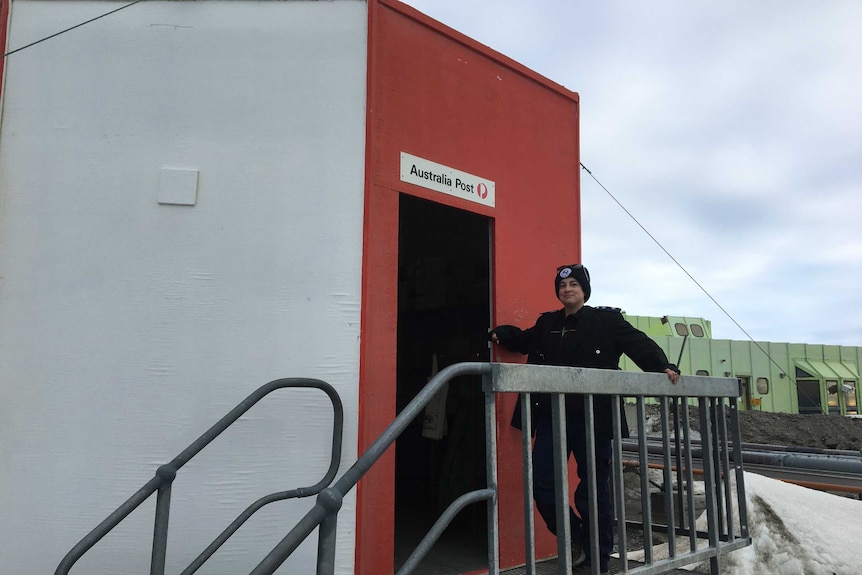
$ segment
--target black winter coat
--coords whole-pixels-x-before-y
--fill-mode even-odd
[[[609,369],[618,369],[621,355],[626,354],[645,372],[662,372],[668,368],[678,372],[677,366],[670,364],[662,349],[645,334],[628,323],[617,308],[597,308],[585,306],[575,314],[566,317],[564,309],[542,314],[534,326],[526,330],[510,325],[499,326],[493,330],[500,344],[509,350],[528,355],[528,363],[532,364]],[[607,440],[613,437],[611,396],[594,396],[595,430],[597,440]],[[583,396],[579,394],[567,394],[566,401],[568,424],[579,424],[584,410]],[[546,394],[532,394],[534,416],[550,413],[550,397]],[[512,418],[512,425],[520,430],[520,398]],[[628,431],[624,424],[623,433]]]

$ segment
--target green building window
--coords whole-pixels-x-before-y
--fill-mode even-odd
[[[832,415],[841,413],[838,391],[838,382],[835,380],[826,380],[827,398],[828,413]]]
[[[764,395],[769,393],[769,382],[767,378],[759,377],[756,381],[756,387],[758,394]]]
[[[696,324],[690,324],[691,334],[695,337],[700,338],[705,336],[703,328],[700,325]]]
[[[689,334],[687,326],[683,323],[675,323],[675,329],[678,335],[683,336],[685,336]]]
[[[820,393],[820,386],[818,380],[809,380],[797,379],[796,383],[797,385],[798,410],[800,414],[818,414],[822,413]],[[800,371],[797,367],[797,371]]]
[[[856,382],[852,380],[844,380],[843,385],[845,395],[846,415],[858,415],[858,410],[856,392]]]

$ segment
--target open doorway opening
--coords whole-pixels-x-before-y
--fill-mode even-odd
[[[740,384],[742,391],[742,396],[741,400],[742,404],[742,408],[745,410],[751,410],[752,405],[751,402],[750,376],[738,376],[738,380]]]
[[[490,324],[490,268],[491,220],[487,217],[402,194],[399,209],[399,270],[396,409],[400,412],[428,381],[435,371],[461,361],[488,361],[491,357],[486,335]],[[395,499],[395,565],[399,567],[449,504],[462,494],[485,486],[484,403],[480,378],[462,377],[453,381],[412,425],[396,442]],[[478,504],[462,511],[425,561],[445,560],[466,570],[487,565],[486,507]]]

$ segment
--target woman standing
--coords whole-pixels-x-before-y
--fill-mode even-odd
[[[555,277],[555,292],[564,308],[540,315],[533,327],[524,330],[512,325],[498,326],[491,331],[490,340],[510,350],[528,355],[528,363],[546,365],[609,369],[619,369],[620,356],[625,353],[644,371],[665,373],[673,383],[677,383],[680,373],[677,367],[669,362],[662,349],[645,334],[628,323],[617,308],[596,308],[585,305],[591,294],[589,272],[581,263],[558,267]],[[590,565],[586,446],[583,396],[569,393],[566,397],[566,417],[567,451],[575,456],[579,481],[574,498],[580,519],[570,507],[573,565]],[[608,572],[610,554],[613,548],[612,510],[609,485],[613,438],[611,397],[599,395],[594,400],[596,455],[596,470],[600,559],[599,564],[601,573]],[[538,510],[550,531],[556,535],[556,511],[554,503],[553,440],[549,396],[536,393],[533,408],[535,423],[535,439],[533,447],[533,496]],[[517,406],[512,423],[520,429],[520,410]]]

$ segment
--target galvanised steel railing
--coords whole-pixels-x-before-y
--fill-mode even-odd
[[[474,362],[468,362],[451,365],[439,371],[397,416],[381,435],[341,478],[318,495],[316,504],[251,573],[251,575],[272,575],[289,556],[313,531],[319,527],[317,575],[333,575],[335,567],[335,540],[337,516],[344,497],[422,411],[444,384],[459,376],[482,375],[486,383],[494,364]],[[487,453],[487,488],[470,492],[461,496],[450,505],[398,572],[398,575],[407,575],[413,571],[455,515],[466,506],[477,501],[488,501],[488,521],[489,525],[488,548],[489,565],[493,573],[499,573],[497,538],[496,472],[496,429],[493,398],[489,403],[486,396],[485,408]]]
[[[55,571],[55,575],[66,575],[74,564],[91,548],[154,493],[157,492],[157,497],[150,574],[155,575],[164,575],[172,482],[180,469],[253,406],[273,391],[284,388],[316,388],[325,392],[333,405],[334,417],[330,465],[324,477],[316,485],[270,494],[256,501],[244,511],[183,571],[183,575],[194,573],[242,524],[258,510],[269,503],[287,499],[315,495],[332,482],[340,464],[343,430],[343,407],[340,397],[331,385],[321,380],[304,378],[285,378],[276,380],[264,385],[251,394],[171,461],[157,469],[155,476],[97,526],[67,553]]]
[[[317,575],[334,574],[337,518],[343,499],[446,383],[459,376],[482,375],[485,396],[486,488],[469,492],[454,500],[399,570],[397,575],[410,575],[453,519],[466,505],[487,501],[489,574],[499,575],[499,534],[497,488],[496,393],[522,393],[525,532],[525,575],[536,575],[536,551],[533,515],[530,393],[551,393],[555,480],[557,492],[558,574],[572,573],[567,465],[568,453],[560,438],[566,438],[565,393],[578,393],[584,395],[584,421],[587,445],[591,548],[593,558],[599,555],[594,436],[594,396],[611,395],[614,434],[612,475],[620,565],[622,572],[647,575],[662,574],[684,566],[709,561],[711,575],[719,575],[721,555],[750,545],[736,404],[740,391],[737,379],[685,376],[674,386],[665,375],[579,368],[469,362],[448,366],[432,378],[360,458],[330,487],[326,487],[335,472],[332,466],[325,479],[312,488],[287,493],[310,495],[321,486],[315,505],[251,573],[255,575],[272,575],[312,532],[319,527]],[[72,550],[56,573],[65,573],[76,560],[154,491],[159,490],[151,575],[163,575],[170,483],[177,470],[257,400],[252,401],[246,400],[171,463],[158,469],[156,476]],[[666,525],[653,524],[649,489],[645,399],[655,399],[660,405],[664,459],[662,467],[665,491],[677,483],[677,502],[670,496],[665,498]],[[635,397],[639,443],[641,522],[627,521],[623,476],[621,399]],[[706,504],[706,522],[701,528],[696,523],[690,422],[687,411],[690,400],[698,404]],[[644,562],[631,568],[627,555],[627,526],[644,530]],[[265,504],[266,497],[250,507],[201,556],[204,560],[258,507]],[[665,530],[668,537],[668,558],[656,559],[653,553],[653,531]],[[688,551],[677,550],[677,536],[689,539]],[[335,409],[340,433],[340,401],[332,394]],[[279,380],[268,385],[284,382],[318,382],[314,380]],[[671,459],[670,441],[675,441],[675,456]],[[197,559],[183,574],[196,570]],[[594,564],[592,572],[598,574],[598,562]],[[687,410],[680,422],[679,410]]]
[[[612,477],[620,572],[648,575],[664,573],[686,566],[708,562],[711,574],[719,575],[722,555],[751,544],[748,529],[737,406],[740,391],[737,379],[696,376],[685,376],[675,385],[663,374],[545,366],[495,364],[490,379],[486,379],[486,401],[494,403],[493,393],[522,392],[521,408],[524,481],[526,575],[535,575],[536,569],[532,496],[532,456],[530,446],[531,414],[530,393],[551,393],[551,410],[554,441],[558,560],[557,568],[559,575],[567,575],[572,569],[569,514],[568,452],[563,442],[566,436],[565,393],[584,394],[584,421],[587,444],[590,548],[592,557],[599,557],[594,431],[594,397],[600,395],[611,396],[614,435]],[[627,521],[621,441],[623,437],[621,403],[626,397],[635,399],[639,449],[641,522]],[[665,492],[672,491],[676,481],[677,497],[666,495],[664,514],[668,524],[653,525],[649,481],[645,406],[647,398],[659,402],[664,459],[662,467]],[[699,529],[696,521],[694,496],[695,486],[691,441],[692,432],[687,411],[690,399],[697,403],[701,440],[706,524]],[[643,564],[629,565],[626,527],[641,529],[644,535]],[[654,555],[653,531],[664,531],[667,535],[667,558],[657,559]],[[677,549],[677,539],[688,536],[688,550]],[[676,444],[675,456],[671,459],[670,441]],[[593,573],[598,574],[599,562],[593,562]],[[685,414],[680,423],[679,410]]]
[[[593,396],[606,394],[613,397],[614,457],[613,481],[621,566],[624,573],[663,574],[683,566],[709,561],[712,575],[720,573],[720,556],[749,544],[742,468],[739,455],[739,438],[736,400],[741,393],[735,379],[687,376],[674,386],[665,375],[576,368],[470,362],[452,365],[438,372],[361,457],[339,480],[318,495],[317,504],[253,571],[251,575],[271,575],[304,540],[319,526],[317,575],[333,575],[335,567],[335,535],[337,516],[344,497],[418,415],[444,384],[459,376],[482,375],[485,396],[486,488],[469,492],[456,499],[444,512],[396,574],[407,575],[413,572],[457,513],[472,503],[487,501],[489,574],[498,575],[500,571],[497,486],[496,393],[523,393],[522,404],[524,474],[525,538],[525,574],[536,575],[535,539],[533,523],[530,393],[551,393],[552,399],[558,514],[558,574],[565,575],[571,572],[567,451],[559,439],[565,437],[565,393],[584,393],[588,460],[595,460]],[[662,436],[665,441],[685,442],[676,463],[678,493],[688,493],[687,517],[682,517],[683,505],[675,507],[672,496],[666,498],[667,525],[653,525],[649,496],[641,497],[643,519],[641,523],[626,521],[622,473],[620,401],[621,397],[636,397],[639,437],[645,437],[645,397],[657,398],[661,406]],[[700,403],[700,431],[704,446],[703,475],[706,488],[706,526],[697,530],[693,495],[693,475],[690,422],[686,415],[681,425],[674,409],[674,436],[670,432],[670,404],[686,407],[690,399]],[[626,525],[640,527],[645,533],[645,564],[629,569],[626,540]],[[594,465],[588,464],[591,545],[593,557],[598,557],[596,482]],[[669,536],[668,558],[659,560],[653,557],[653,529],[665,529]],[[670,449],[666,449],[664,478],[666,487],[673,484]],[[689,536],[690,548],[686,553],[676,549],[675,536]],[[641,477],[641,494],[649,494],[649,480],[645,472]],[[638,455],[643,471],[648,467],[645,446]],[[728,431],[727,411],[731,414],[730,435]],[[737,533],[734,509],[739,515]]]

